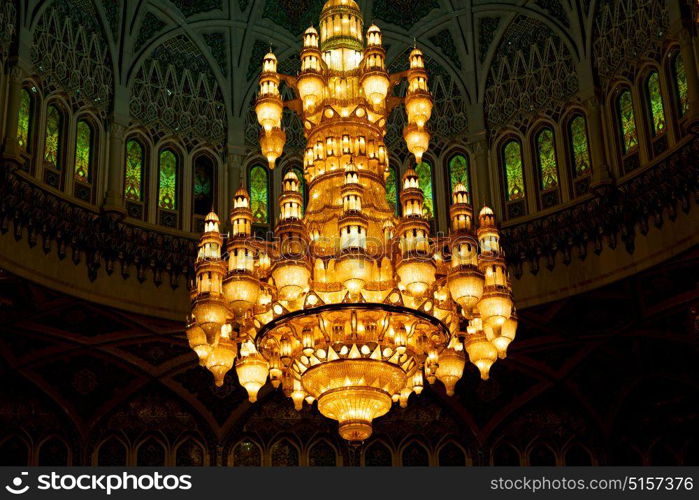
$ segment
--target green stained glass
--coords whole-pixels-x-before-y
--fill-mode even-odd
[[[657,136],[663,133],[665,129],[665,118],[663,101],[660,88],[659,76],[657,72],[653,72],[649,77],[647,83],[647,88],[651,118],[652,131],[654,136]]]
[[[305,205],[307,201],[306,188],[306,184],[303,172],[301,168],[297,167],[292,167],[292,171],[295,173],[299,180],[299,189],[302,196],[303,201],[302,210],[302,216],[305,212]]]
[[[554,135],[553,130],[549,128],[543,128],[537,136],[537,154],[539,170],[540,188],[545,191],[558,187],[558,169],[556,155]]]
[[[207,155],[201,155],[195,159],[193,182],[193,209],[195,214],[200,215],[206,215],[212,210],[214,203],[214,166],[212,161]]]
[[[61,161],[62,135],[62,117],[60,111],[52,105],[48,107],[47,114],[44,153],[44,158],[47,163],[51,164],[54,168],[58,169],[62,168]]]
[[[125,177],[124,194],[126,199],[137,201],[143,201],[142,187],[143,181],[144,157],[144,150],[140,143],[136,140],[131,140],[127,141],[126,152],[126,166]]]
[[[419,186],[423,193],[424,197],[423,214],[426,218],[431,219],[434,217],[434,203],[432,179],[432,168],[430,163],[424,161],[417,165],[415,169],[418,175],[418,180]]]
[[[249,183],[250,187],[251,207],[254,223],[259,224],[269,224],[269,178],[267,170],[261,166],[255,166],[250,171],[250,176]]]
[[[388,176],[386,180],[386,198],[390,207],[393,208],[395,215],[399,215],[399,204],[398,183],[398,179],[397,172],[395,167],[391,166],[388,170]]]
[[[31,130],[32,112],[32,102],[30,94],[26,89],[21,89],[18,116],[17,141],[20,147],[27,149]]]
[[[469,172],[469,166],[468,159],[465,155],[458,154],[451,158],[449,162],[450,190],[450,195],[453,191],[455,186],[459,183],[464,185],[469,193],[471,192]]]
[[[77,125],[76,138],[75,167],[75,179],[81,182],[89,183],[91,178],[91,171],[90,173],[92,154],[92,130],[89,124],[84,121],[79,121]]]
[[[586,119],[582,116],[578,115],[570,122],[570,136],[574,166],[574,172],[576,176],[583,176],[591,173],[591,163],[586,124]]]
[[[628,90],[624,90],[620,95],[618,99],[618,107],[619,119],[623,142],[623,150],[624,154],[628,153],[638,146],[638,140],[631,92]]]
[[[521,147],[518,141],[511,140],[504,146],[503,153],[503,158],[506,181],[506,195],[507,201],[512,201],[522,199],[525,197],[523,170],[521,151]]]
[[[689,111],[688,84],[684,63],[679,53],[674,60],[674,73],[676,89],[676,96],[678,104],[680,116],[683,117]]]
[[[159,165],[159,207],[163,209],[172,210],[177,210],[177,183],[178,171],[177,158],[173,151],[167,149],[160,152]]]

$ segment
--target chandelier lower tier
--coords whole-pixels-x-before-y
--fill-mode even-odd
[[[380,30],[374,25],[367,30],[365,44],[361,13],[354,0],[328,0],[321,13],[320,34],[312,27],[305,32],[299,76],[279,75],[273,53],[265,55],[256,110],[261,127],[260,145],[272,168],[283,150],[285,135],[280,122],[285,107],[301,115],[308,144],[303,165],[310,198],[304,211],[299,178],[291,171],[284,176],[274,240],[269,242],[253,238],[250,196],[244,188],[235,193],[227,238],[221,234],[219,217],[213,212],[207,216],[195,266],[196,282],[191,289],[192,309],[187,328],[189,344],[220,386],[233,366],[252,403],[268,380],[292,399],[296,409],[315,402],[322,415],[337,421],[342,438],[357,443],[371,436],[373,420],[386,414],[395,402],[405,407],[412,393],[421,394],[425,383],[440,381],[451,396],[469,358],[485,380],[498,357],[503,358],[516,333],[517,321],[494,213],[487,207],[480,211],[476,227],[469,194],[461,183],[454,188],[448,241],[430,236],[430,224],[424,213],[424,198],[415,170],[405,172],[400,195],[401,217],[396,217],[385,196],[389,161],[384,141],[387,117],[396,106],[404,104],[409,121],[403,135],[418,164],[430,141],[427,125],[433,109],[423,55],[416,47],[410,54],[408,71],[393,75],[387,74]],[[279,90],[282,80],[299,98],[283,102]],[[393,88],[407,78],[406,97],[394,96]]]

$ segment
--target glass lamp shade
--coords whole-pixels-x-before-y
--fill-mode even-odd
[[[211,344],[215,343],[215,340],[219,334],[221,328],[228,318],[230,314],[222,296],[208,296],[196,300],[192,310],[192,314],[196,320],[198,325],[203,329],[206,334],[207,338]]]
[[[415,157],[417,163],[421,163],[423,155],[428,149],[430,140],[430,135],[426,129],[418,127],[416,124],[409,124],[404,131],[404,138],[407,144],[407,148]]]
[[[432,260],[413,259],[401,261],[397,269],[397,273],[400,278],[400,282],[411,295],[415,297],[419,297],[423,295],[435,280],[435,267]]]
[[[443,351],[439,356],[439,365],[436,371],[437,378],[442,382],[445,387],[447,395],[453,396],[456,384],[462,377],[466,361],[464,351],[448,348]]]
[[[478,303],[478,309],[484,323],[495,329],[499,329],[510,316],[512,312],[513,302],[509,292],[492,289],[488,290],[487,287],[481,299]]]
[[[482,331],[478,331],[468,336],[465,342],[465,349],[468,354],[470,362],[477,367],[483,380],[488,380],[490,368],[498,358],[498,351],[487,339],[485,335]]]
[[[408,94],[405,99],[405,105],[409,123],[415,123],[419,128],[423,128],[432,115],[433,104],[431,98],[428,93],[424,92],[418,92],[420,93]]]
[[[343,284],[351,294],[355,294],[360,292],[368,281],[372,280],[373,262],[364,255],[357,253],[342,256],[335,264],[335,279]]]
[[[294,262],[280,263],[275,266],[272,272],[273,279],[278,291],[280,300],[292,301],[296,300],[308,287],[311,276],[310,269],[305,265]]]
[[[387,362],[369,359],[347,359],[340,361],[334,361],[322,363],[307,370],[302,377],[302,383],[306,392],[318,400],[318,410],[325,416],[339,422],[339,431],[341,436],[348,441],[357,442],[366,440],[372,434],[372,421],[388,412],[392,405],[392,394],[398,394],[405,385],[407,378],[405,373],[400,367]]]
[[[262,153],[268,161],[269,167],[270,169],[274,169],[276,160],[280,157],[283,152],[284,145],[286,141],[286,133],[280,128],[276,127],[271,129],[270,131],[265,131],[260,137],[260,145]]]
[[[477,305],[483,294],[484,284],[484,275],[474,266],[466,266],[468,267],[458,268],[451,271],[448,277],[448,285],[450,293],[453,299],[468,313]]]
[[[237,344],[228,338],[222,336],[217,346],[213,348],[207,359],[206,364],[207,369],[213,374],[216,387],[222,387],[226,374],[231,370],[234,364],[237,353]]]
[[[507,351],[510,344],[515,340],[518,321],[514,312],[512,314],[503,324],[499,330],[488,327],[485,328],[486,335],[492,335],[493,339],[489,338],[492,344],[497,348],[500,359],[505,359],[507,355]]]
[[[315,73],[310,72],[299,75],[297,82],[297,89],[305,110],[312,112],[321,101],[325,84],[321,76]]]
[[[257,401],[258,391],[265,385],[269,371],[269,364],[259,353],[255,352],[240,358],[236,364],[236,370],[240,384],[247,390],[250,402],[253,403]]]
[[[257,279],[247,274],[233,274],[223,281],[223,291],[230,308],[237,316],[241,316],[256,304],[260,293],[260,285]]]
[[[361,82],[364,93],[368,100],[375,106],[379,106],[386,98],[388,94],[390,83],[388,76],[385,72],[373,71],[363,75]]]
[[[259,124],[263,127],[265,132],[270,132],[272,129],[280,127],[283,113],[283,104],[280,98],[271,96],[269,97],[261,97],[257,100],[256,107],[256,113]]]
[[[200,326],[192,325],[187,328],[186,333],[190,347],[197,355],[201,365],[205,365],[207,359],[212,349],[211,345],[208,343],[206,334]]]

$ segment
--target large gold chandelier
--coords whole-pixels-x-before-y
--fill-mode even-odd
[[[260,143],[272,169],[282,152],[286,136],[280,125],[284,106],[301,115],[308,143],[304,164],[310,199],[304,214],[299,180],[292,171],[284,176],[274,243],[253,239],[250,197],[243,188],[234,195],[230,233],[225,244],[215,212],[207,217],[196,263],[196,285],[191,289],[192,309],[187,331],[190,346],[220,386],[233,366],[252,403],[268,379],[275,388],[281,387],[297,408],[316,402],[322,415],[338,421],[341,437],[355,443],[371,436],[373,420],[386,414],[394,402],[406,407],[411,393],[421,394],[425,382],[441,381],[451,396],[465,368],[466,354],[485,380],[498,356],[503,358],[518,326],[493,211],[486,207],[480,213],[476,230],[469,194],[461,183],[454,188],[451,210],[450,256],[435,250],[428,221],[423,214],[423,196],[415,170],[408,170],[403,177],[400,198],[402,217],[396,218],[385,197],[389,159],[384,142],[387,118],[393,107],[404,102],[409,124],[403,132],[409,149],[419,163],[431,139],[426,127],[433,108],[422,51],[416,48],[409,55],[409,70],[392,76],[387,73],[381,31],[375,25],[369,28],[364,42],[362,15],[354,0],[328,0],[322,10],[319,33],[312,26],[304,33],[299,76],[279,75],[274,54],[265,55],[256,112],[262,129]],[[295,91],[299,98],[284,103],[279,92],[282,80]],[[393,87],[405,78],[408,82],[405,98],[393,97]]]

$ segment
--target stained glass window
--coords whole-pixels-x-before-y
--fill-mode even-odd
[[[457,154],[450,159],[449,164],[450,196],[453,191],[455,186],[459,183],[464,185],[469,193],[471,192],[469,170],[469,162],[467,157],[461,154]]]
[[[673,66],[673,70],[675,81],[675,85],[676,97],[681,118],[689,111],[688,84],[684,63],[680,54],[678,53],[675,57]]]
[[[251,202],[251,208],[253,215],[253,221],[257,224],[269,224],[269,178],[267,168],[258,165],[253,167],[250,171],[249,181]]]
[[[656,72],[652,72],[648,78],[647,83],[647,94],[653,135],[657,136],[663,133],[665,129],[665,118],[663,100],[660,89],[659,74]]]
[[[398,180],[397,170],[395,166],[390,166],[388,170],[388,176],[386,180],[386,197],[389,205],[394,211],[395,215],[399,215],[399,203]]]
[[[177,210],[178,169],[178,161],[174,152],[168,149],[166,149],[160,152],[159,163],[159,207],[162,209],[173,210]]]
[[[291,170],[295,173],[298,178],[300,183],[299,185],[299,189],[302,196],[303,201],[302,210],[302,215],[305,211],[305,205],[307,202],[306,184],[302,168],[296,167],[292,167]]]
[[[618,97],[617,108],[620,130],[622,136],[623,150],[624,154],[628,153],[638,146],[638,139],[631,92],[625,89]]]
[[[418,177],[419,186],[424,195],[423,213],[427,219],[432,219],[434,216],[434,204],[432,167],[430,163],[424,161],[416,166],[416,170]]]
[[[503,160],[506,182],[506,198],[508,202],[525,198],[525,194],[521,148],[519,142],[512,140],[506,143],[503,149]]]
[[[586,124],[586,120],[581,114],[571,120],[569,128],[571,149],[573,158],[574,172],[576,177],[587,175],[591,172],[591,163],[589,147]]]
[[[540,187],[544,191],[556,188],[558,185],[558,170],[556,154],[554,134],[551,128],[546,127],[539,132],[536,140],[538,165],[539,169]]]
[[[145,163],[144,150],[141,144],[136,139],[132,139],[127,142],[126,149],[126,165],[125,174],[124,195],[126,199],[136,201],[143,201],[143,191],[142,193],[144,164]]]
[[[91,181],[91,166],[93,153],[92,148],[92,129],[86,121],[82,120],[77,123],[76,140],[75,163],[75,179],[81,182],[88,183]]]
[[[18,116],[17,140],[20,147],[27,149],[31,132],[32,120],[32,99],[28,90],[26,89],[22,89],[20,95],[20,99]]]
[[[62,115],[56,106],[50,105],[47,111],[44,156],[45,161],[57,169],[61,169],[62,129]]]
[[[193,186],[193,207],[195,215],[206,215],[212,210],[214,203],[214,165],[212,159],[205,155],[200,155],[195,159]]]

